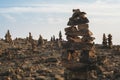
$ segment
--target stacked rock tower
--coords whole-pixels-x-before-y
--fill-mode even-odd
[[[92,36],[93,35],[91,31],[89,29],[89,24],[88,26],[89,21],[85,15],[87,13],[83,12],[82,12],[78,9],[73,9],[73,13],[72,17],[70,17],[67,25],[71,27],[69,27],[65,28],[65,33],[67,41],[63,46],[63,48],[64,48],[66,52],[63,53],[66,54],[66,58],[65,56],[62,60],[63,62],[63,66],[67,67],[66,68],[65,75],[66,76],[65,80],[85,80],[83,79],[87,80],[88,78],[88,73],[90,69],[90,67],[94,62],[96,58],[94,47],[94,42],[92,41],[96,38],[90,36]],[[74,77],[72,76],[73,74],[74,76]]]

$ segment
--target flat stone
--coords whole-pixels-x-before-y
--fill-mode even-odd
[[[76,31],[66,32],[65,35],[76,36],[90,36],[94,34],[89,30],[85,29],[81,29],[83,30]]]
[[[82,30],[90,28],[89,27],[89,25],[87,24],[82,24],[78,25],[78,30]]]
[[[25,77],[24,80],[35,80],[35,78],[31,77]],[[21,80],[23,79],[18,79]]]
[[[38,76],[34,79],[37,80],[47,80],[46,77],[47,76]]]
[[[55,58],[48,58],[48,60],[47,58],[45,62],[57,62],[59,61]]]
[[[65,49],[72,50],[91,50],[91,49],[93,46],[93,44],[89,43],[79,43],[75,42],[77,43],[71,43],[67,42],[63,44],[63,48]]]

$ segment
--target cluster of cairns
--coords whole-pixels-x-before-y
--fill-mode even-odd
[[[36,41],[35,43],[35,41],[32,36],[30,32],[29,33],[29,37],[26,38],[25,41],[26,39],[26,44],[30,44],[29,43],[31,44],[31,49],[33,49],[33,50],[37,47],[35,46],[40,46],[44,44],[44,40],[40,34],[40,36],[37,43]],[[9,31],[10,30],[8,30],[5,36],[5,42],[8,43],[13,46],[18,45],[15,43],[21,39],[22,41],[22,38],[17,38],[14,40],[12,40],[11,35]],[[24,41],[24,40],[23,39],[23,41]]]
[[[54,34],[53,36],[52,36],[50,41],[45,40],[40,34],[38,40],[33,39],[31,32],[30,31],[28,37],[24,38],[17,38],[13,40],[12,39],[9,29],[5,35],[5,39],[1,39],[0,42],[0,79],[3,80],[120,80],[120,65],[119,56],[120,52],[116,51],[117,55],[116,56],[113,49],[110,50],[105,48],[111,48],[113,47],[112,40],[112,36],[113,35],[109,34],[107,39],[105,34],[103,34],[103,43],[104,49],[99,49],[99,45],[95,45],[93,41],[96,38],[92,37],[93,33],[89,30],[89,21],[85,15],[87,13],[83,12],[82,12],[78,9],[73,9],[73,13],[72,17],[70,17],[67,25],[70,27],[65,28],[65,33],[67,41],[63,40],[61,30],[59,33],[59,38],[55,38]]]
[[[11,46],[15,47],[19,45],[16,44],[19,43],[21,41],[25,41],[26,46],[27,45],[31,45],[30,46],[33,51],[38,47],[42,47],[46,45],[45,44],[47,41],[47,39],[43,39],[43,38],[40,34],[38,40],[33,39],[33,37],[30,31],[28,37],[24,38],[16,38],[13,40],[11,36],[9,29],[5,35],[5,39],[0,39],[2,40],[6,43],[7,43]],[[63,41],[62,36],[62,34],[60,30],[58,37],[60,38],[55,38],[54,34],[53,37],[52,35],[50,42],[52,43],[50,44],[57,43],[56,46],[57,44],[60,48],[61,46],[61,41]],[[48,40],[48,42],[49,42],[49,41]]]
[[[110,34],[108,34],[108,39],[105,34],[104,32],[103,36],[103,40],[102,44],[104,48],[112,48],[113,45],[112,40],[112,35]]]
[[[31,32],[30,31],[28,37],[24,38],[20,38],[12,39],[12,37],[9,30],[8,30],[5,36],[5,39],[1,39],[0,42],[0,67],[0,80],[56,80],[58,79],[63,80],[63,77],[61,76],[63,73],[63,69],[65,68],[61,67],[60,60],[59,58],[61,54],[60,54],[59,50],[61,45],[60,44],[62,40],[62,34],[60,30],[59,35],[59,39],[55,38],[55,36],[52,37],[53,39],[49,41],[48,41],[45,39],[40,35],[38,40],[33,39]]]

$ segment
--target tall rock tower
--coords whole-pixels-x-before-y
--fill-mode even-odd
[[[5,42],[12,44],[13,43],[12,40],[11,35],[9,30],[8,30],[5,36]]]
[[[84,12],[82,12],[78,9],[73,9],[73,14],[71,18],[70,16],[68,23],[66,24],[70,27],[65,28],[65,32],[66,38],[67,39],[66,43],[63,44],[63,47],[66,52],[63,52],[62,59],[63,66],[67,67],[66,68],[65,74],[66,76],[65,80],[80,80],[78,79],[82,80],[84,79],[86,80],[88,76],[87,74],[89,70],[90,65],[93,64],[96,58],[94,47],[94,42],[92,41],[96,38],[90,36],[94,35],[93,34],[89,29],[89,21],[85,15],[87,14]],[[72,76],[70,76],[70,74],[74,75],[74,77]]]
[[[102,44],[105,49],[107,46],[107,38],[104,32],[103,37],[103,39]]]

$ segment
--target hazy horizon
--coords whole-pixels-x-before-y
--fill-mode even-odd
[[[102,37],[104,32],[106,35],[106,37],[109,33],[112,34],[113,38],[113,44],[117,44],[120,45],[120,33],[119,29],[120,23],[120,0],[73,0],[62,0],[58,1],[54,0],[30,0],[32,1],[26,0],[1,0],[0,3],[0,38],[4,38],[5,34],[9,28],[12,38],[21,37],[19,38],[24,38],[28,36],[29,32],[31,32],[33,36],[34,39],[38,39],[40,34],[41,35],[42,35],[44,39],[46,39],[50,40],[51,36],[55,35],[55,37],[58,37],[59,31],[62,31],[63,38],[65,39],[66,37],[64,33],[64,28],[68,27],[67,24],[67,23],[69,19],[72,15],[72,9],[76,9],[78,8],[82,11],[86,12],[87,13],[86,17],[87,16],[90,22],[89,23],[89,30],[93,32],[93,36],[96,38],[94,42],[97,43],[102,43]]]

